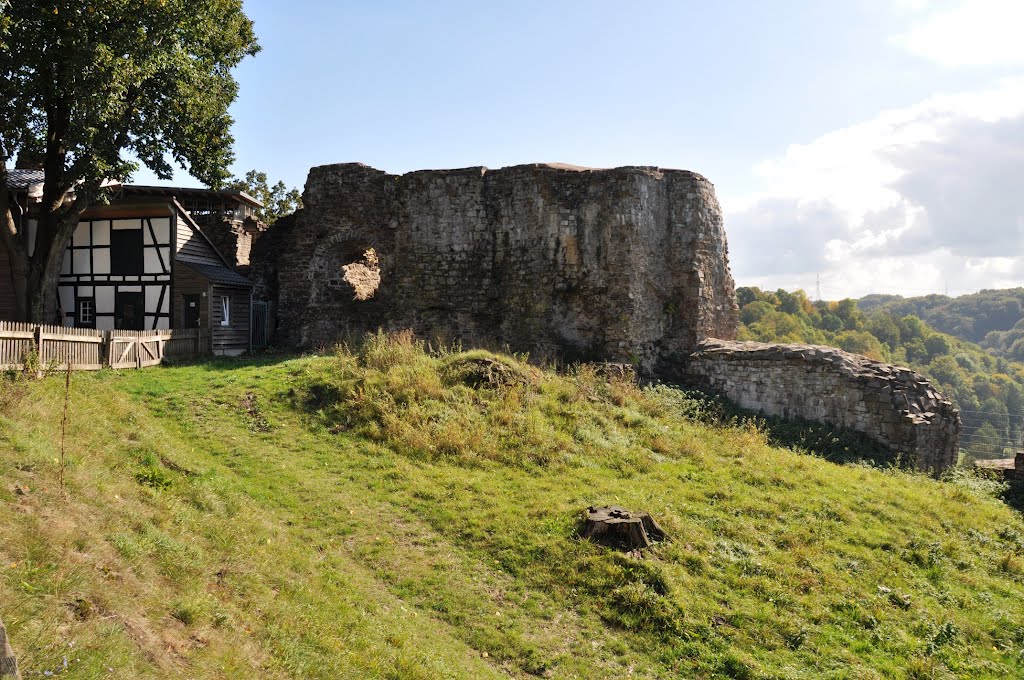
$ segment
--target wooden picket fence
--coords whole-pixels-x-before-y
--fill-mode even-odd
[[[143,331],[107,331],[25,323],[0,321],[0,370],[23,370],[27,356],[36,355],[39,368],[55,367],[65,369],[70,363],[72,370],[97,370],[104,367],[119,368],[139,368],[156,365],[167,359],[185,360],[208,356],[211,352],[210,332],[199,328]]]

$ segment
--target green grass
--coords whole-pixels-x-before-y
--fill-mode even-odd
[[[1021,678],[1024,661],[1024,520],[995,496],[999,485],[963,474],[942,482],[893,469],[841,464],[768,444],[768,434],[752,425],[711,425],[701,403],[674,389],[602,380],[588,367],[560,376],[485,351],[431,354],[407,336],[376,336],[358,348],[320,357],[264,357],[137,371],[76,374],[72,382],[66,500],[57,485],[63,379],[0,383],[0,608],[24,671],[59,671],[66,657],[71,678],[252,677],[486,678],[490,677]],[[591,504],[614,504],[650,511],[672,538],[637,558],[574,538],[580,512]]]

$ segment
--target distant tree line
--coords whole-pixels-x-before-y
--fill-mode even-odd
[[[998,290],[983,290],[978,293],[951,298],[943,295],[932,295],[908,298],[889,295],[871,295],[857,301],[860,308],[867,313],[883,310],[897,316],[916,315],[938,330],[968,341],[977,342],[997,355],[1024,361],[1024,343],[1018,343],[1024,336],[1024,327],[1019,327],[1024,315],[1024,287]]]
[[[1024,436],[1024,365],[1010,356],[940,331],[914,313],[900,314],[892,301],[863,305],[852,299],[811,302],[804,291],[763,291],[755,287],[744,287],[737,290],[741,322],[739,339],[757,341],[819,344],[833,346],[877,360],[907,366],[930,377],[960,409],[964,428],[961,446],[968,459],[1009,456]],[[973,319],[985,318],[985,323],[1005,323],[1005,319],[994,313],[995,308],[986,302],[986,315],[979,313]],[[1024,343],[1024,324],[1018,321],[1010,324],[1011,330],[996,333],[1017,334],[1015,342]]]

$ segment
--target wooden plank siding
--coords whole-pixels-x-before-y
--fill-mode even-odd
[[[250,306],[251,298],[250,289],[246,288],[214,284],[212,287],[210,308],[211,312],[211,332],[213,354],[239,354],[249,350],[250,339]],[[222,325],[222,307],[219,299],[226,296],[230,299],[229,325]]]
[[[12,270],[9,256],[6,248],[2,241],[0,241],[0,321],[14,321],[17,308],[12,277]]]
[[[200,294],[200,328],[209,329],[211,341],[211,351],[217,355],[237,355],[250,350],[251,285],[240,285],[248,281],[236,273],[220,254],[183,207],[175,199],[175,250],[172,300],[174,305],[173,316],[181,324],[184,316],[184,295]],[[228,323],[224,326],[221,300],[222,296],[230,299]]]
[[[179,326],[184,325],[184,296],[192,294],[200,295],[200,328],[210,329],[210,304],[211,286],[210,282],[195,272],[184,266],[174,266],[172,289],[172,324]]]
[[[178,209],[175,219],[176,224],[175,233],[175,257],[203,264],[227,266],[225,262],[216,252],[210,244],[190,221],[191,220]]]

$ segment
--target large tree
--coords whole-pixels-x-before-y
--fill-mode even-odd
[[[272,224],[282,217],[294,212],[302,207],[302,193],[296,188],[288,189],[282,180],[270,187],[267,174],[254,169],[247,172],[244,178],[233,178],[225,184],[225,188],[242,191],[262,202],[263,207],[259,214],[260,218],[267,224]]]
[[[259,50],[251,22],[243,13],[241,0],[0,0],[0,175],[0,233],[16,271],[28,285],[20,293],[23,315],[36,323],[55,320],[57,282],[64,251],[83,212],[93,203],[106,200],[105,181],[126,182],[141,162],[161,178],[171,178],[175,164],[210,186],[222,185],[233,157],[228,109],[239,91],[230,69]],[[34,253],[30,257],[7,200],[7,163],[17,155],[38,156],[42,161],[44,180]]]

